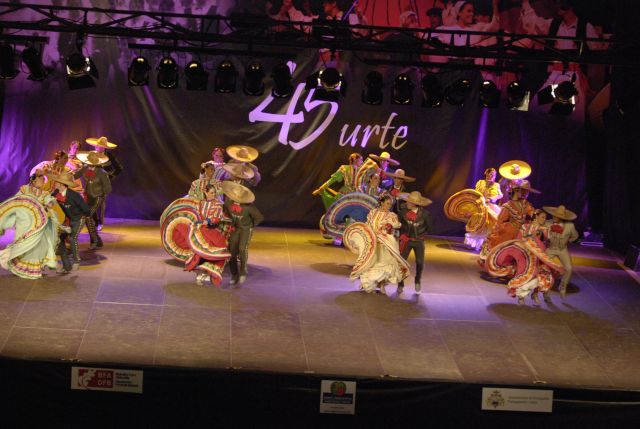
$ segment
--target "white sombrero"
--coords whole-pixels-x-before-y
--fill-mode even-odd
[[[419,191],[414,191],[410,193],[399,193],[398,198],[403,200],[414,204],[420,206],[427,206],[432,204],[432,200],[422,196]]]
[[[116,148],[118,145],[114,143],[108,141],[107,137],[103,136],[96,138],[90,137],[85,140],[89,145],[111,149]]]
[[[567,209],[564,205],[561,205],[557,207],[543,206],[543,210],[553,216],[564,220],[571,221],[577,219],[577,214]]]
[[[387,152],[383,152],[379,155],[369,155],[369,157],[377,161],[386,161],[391,165],[392,165],[396,166],[400,164],[399,161],[392,159],[389,153]]]
[[[234,177],[245,180],[251,179],[255,176],[255,172],[249,167],[243,164],[233,163],[227,163],[222,166],[222,169]]]
[[[248,188],[240,184],[234,182],[228,181],[223,181],[221,185],[222,192],[226,196],[232,200],[237,203],[244,204],[249,204],[255,201],[255,196],[252,191]]]
[[[93,166],[97,166],[102,165],[110,161],[109,160],[108,156],[102,153],[99,153],[95,151],[79,151],[76,155],[77,159],[84,164],[92,165]]]
[[[259,152],[254,148],[249,146],[237,145],[233,145],[226,148],[227,153],[231,158],[241,162],[251,162],[258,158]]]

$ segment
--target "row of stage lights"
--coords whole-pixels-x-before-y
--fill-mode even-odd
[[[421,79],[422,107],[439,108],[445,101],[454,106],[463,105],[472,91],[472,82],[462,77],[444,88],[435,74],[427,74]],[[341,73],[334,68],[326,68],[307,77],[306,89],[316,89],[315,99],[337,101],[346,92],[346,84]],[[574,110],[576,93],[575,79],[545,88],[538,93],[538,104],[553,104],[549,113],[568,115]],[[70,89],[81,89],[95,86],[94,78],[98,78],[98,73],[90,58],[76,51],[66,58],[66,70]],[[264,95],[266,72],[261,64],[254,62],[245,67],[242,85],[243,92],[251,97]],[[236,91],[238,74],[235,65],[227,58],[217,65],[213,89],[219,93],[232,93]],[[289,98],[294,91],[291,70],[286,63],[279,63],[272,69],[271,76],[273,82],[271,92],[275,98]],[[157,87],[164,89],[178,89],[180,69],[174,57],[164,56],[156,68]],[[371,105],[381,105],[384,98],[384,79],[379,71],[370,71],[365,78],[361,98],[362,102]],[[401,73],[395,77],[390,91],[391,103],[398,105],[412,105],[415,85],[408,74]],[[200,61],[192,60],[185,65],[184,75],[187,90],[208,90],[209,74]],[[130,86],[144,86],[149,84],[152,67],[144,56],[136,56],[128,67],[128,82]],[[513,81],[506,87],[506,102],[509,109],[528,110],[530,92],[519,81]],[[44,80],[51,70],[43,66],[37,48],[29,47],[22,52],[22,60],[30,71],[28,79],[38,81]],[[498,108],[502,97],[500,89],[491,80],[484,80],[479,89],[479,106],[486,108]],[[0,45],[0,79],[12,79],[18,72],[14,64],[14,49],[8,45]]]

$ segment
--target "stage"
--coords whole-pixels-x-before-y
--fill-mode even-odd
[[[619,265],[617,257],[604,249],[573,247],[575,273],[566,299],[552,291],[553,304],[534,305],[529,299],[523,308],[507,295],[505,285],[482,279],[473,254],[456,239],[435,238],[428,239],[422,294],[415,294],[411,280],[400,297],[393,286],[387,286],[387,295],[362,293],[347,279],[354,256],[347,249],[335,247],[314,230],[258,228],[251,244],[249,278],[241,287],[230,287],[227,272],[221,287],[195,285],[195,274],[182,271],[181,264],[169,258],[161,247],[157,222],[110,220],[102,232],[105,248],[88,252],[87,234],[81,234],[81,270],[63,276],[53,273],[38,281],[22,280],[3,270],[0,274],[0,355],[23,360],[71,361],[86,364],[233,369],[358,377],[393,377],[445,382],[480,383],[575,388],[640,389],[640,283]]]

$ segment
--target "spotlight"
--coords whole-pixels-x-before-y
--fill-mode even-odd
[[[442,105],[444,98],[444,92],[442,86],[435,75],[431,74],[427,74],[422,78],[421,85],[422,90],[423,94],[423,99],[422,106],[427,107],[434,108],[439,107]]]
[[[500,96],[501,94],[495,83],[489,80],[484,80],[481,85],[479,92],[479,99],[480,107],[489,108],[498,108],[500,101]]]
[[[235,92],[236,86],[236,77],[237,73],[233,64],[230,60],[224,60],[218,65],[215,80],[215,91],[221,93],[230,93]]]
[[[28,68],[30,73],[28,77],[29,80],[37,81],[41,81],[45,79],[47,75],[51,72],[51,69],[44,66],[42,62],[40,52],[34,47],[32,46],[25,49],[22,54],[22,60]]]
[[[570,115],[573,111],[575,107],[575,97],[578,93],[575,85],[576,75],[575,72],[570,80],[565,80],[557,84],[553,84],[544,88],[538,92],[538,104],[543,105],[553,103],[549,113],[560,115]]]
[[[452,105],[459,106],[463,105],[466,99],[471,91],[471,82],[467,79],[461,78],[456,81],[450,86],[445,90],[445,100]]]
[[[336,69],[332,67],[329,67],[311,75],[307,79],[305,90],[315,89],[314,99],[329,101],[338,101],[341,93],[344,95],[346,87],[342,74]]]
[[[252,96],[260,96],[264,94],[264,88],[265,88],[263,80],[265,76],[265,72],[261,64],[256,63],[252,63],[246,66],[245,75],[243,85],[243,90],[245,94]]]
[[[507,104],[509,109],[513,110],[528,111],[529,105],[530,92],[526,90],[524,86],[516,81],[512,81],[507,87]]]
[[[318,82],[324,89],[332,91],[340,91],[343,83],[343,76],[336,68],[330,67],[319,72]]]
[[[380,105],[383,100],[383,92],[382,90],[384,86],[383,77],[381,73],[377,71],[371,71],[366,75],[365,82],[365,87],[362,92],[361,98],[364,103],[372,105]]]
[[[66,62],[66,68],[68,84],[70,90],[84,89],[94,87],[96,86],[93,77],[98,77],[95,67],[89,57],[85,56],[79,52],[74,52],[67,57]]]
[[[282,63],[275,66],[272,72],[272,76],[274,83],[272,90],[272,95],[277,98],[286,98],[290,97],[293,91],[293,86],[291,82],[292,79],[291,72],[287,64]]]
[[[402,74],[397,75],[394,81],[391,100],[393,104],[408,105],[412,104],[412,94],[414,86],[410,78],[407,74],[402,73]]]
[[[15,78],[18,73],[18,71],[15,66],[15,57],[14,50],[12,46],[3,43],[0,47],[0,79],[11,79]]]
[[[129,86],[141,86],[148,85],[149,81],[149,73],[151,68],[149,63],[146,58],[139,56],[132,60],[131,64],[128,70],[128,82]]]
[[[165,89],[174,89],[178,87],[178,83],[179,79],[177,62],[170,56],[165,56],[167,57],[162,58],[157,68],[157,84],[158,88]]]
[[[187,90],[197,90],[204,91],[208,88],[208,83],[209,73],[205,69],[202,63],[196,60],[192,60],[187,64],[185,68],[185,72],[186,86]]]

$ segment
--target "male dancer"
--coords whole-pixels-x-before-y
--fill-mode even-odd
[[[567,286],[572,275],[572,270],[573,266],[568,249],[568,242],[574,242],[580,237],[572,221],[578,216],[570,210],[566,209],[564,205],[556,207],[550,207],[546,206],[542,209],[552,216],[552,221],[548,223],[548,233],[549,243],[546,250],[546,254],[550,256],[557,256],[565,270],[559,285],[560,294],[564,298],[566,295]]]
[[[224,205],[227,215],[231,218],[234,229],[231,233],[228,242],[229,249],[231,256],[229,263],[230,270],[232,277],[230,281],[230,285],[234,285],[238,283],[242,284],[246,281],[247,273],[248,250],[250,241],[253,233],[253,229],[262,222],[264,218],[260,211],[252,204],[255,199],[255,195],[245,186],[229,181],[223,181],[221,188],[226,197]],[[238,259],[240,265],[238,268]]]
[[[90,250],[103,247],[103,243],[97,231],[94,215],[112,189],[110,180],[108,175],[101,166],[108,162],[108,158],[104,155],[93,151],[88,153],[86,159],[79,158],[86,164],[73,174],[75,178],[83,177],[85,190],[87,195],[87,202],[90,208],[90,214],[86,220],[87,226],[90,236]]]
[[[78,236],[84,224],[84,220],[90,213],[89,207],[85,202],[80,194],[68,188],[75,186],[74,177],[69,173],[66,172],[59,175],[51,174],[47,178],[56,186],[53,194],[64,213],[71,229],[71,233],[62,232],[58,246],[58,252],[61,257],[63,267],[60,273],[66,274],[79,268],[80,259],[78,249]],[[72,260],[69,259],[69,255],[66,246],[66,240],[69,236],[71,246],[72,256]]]
[[[425,248],[424,240],[432,228],[431,214],[424,208],[432,203],[430,199],[423,197],[419,191],[414,191],[410,193],[400,193],[397,197],[407,203],[400,209],[398,217],[401,223],[399,244],[401,255],[407,261],[411,250],[413,250],[416,262],[415,290],[416,294],[421,292],[421,277],[424,266]],[[399,295],[403,292],[404,284],[404,280],[398,284],[397,293]]]

